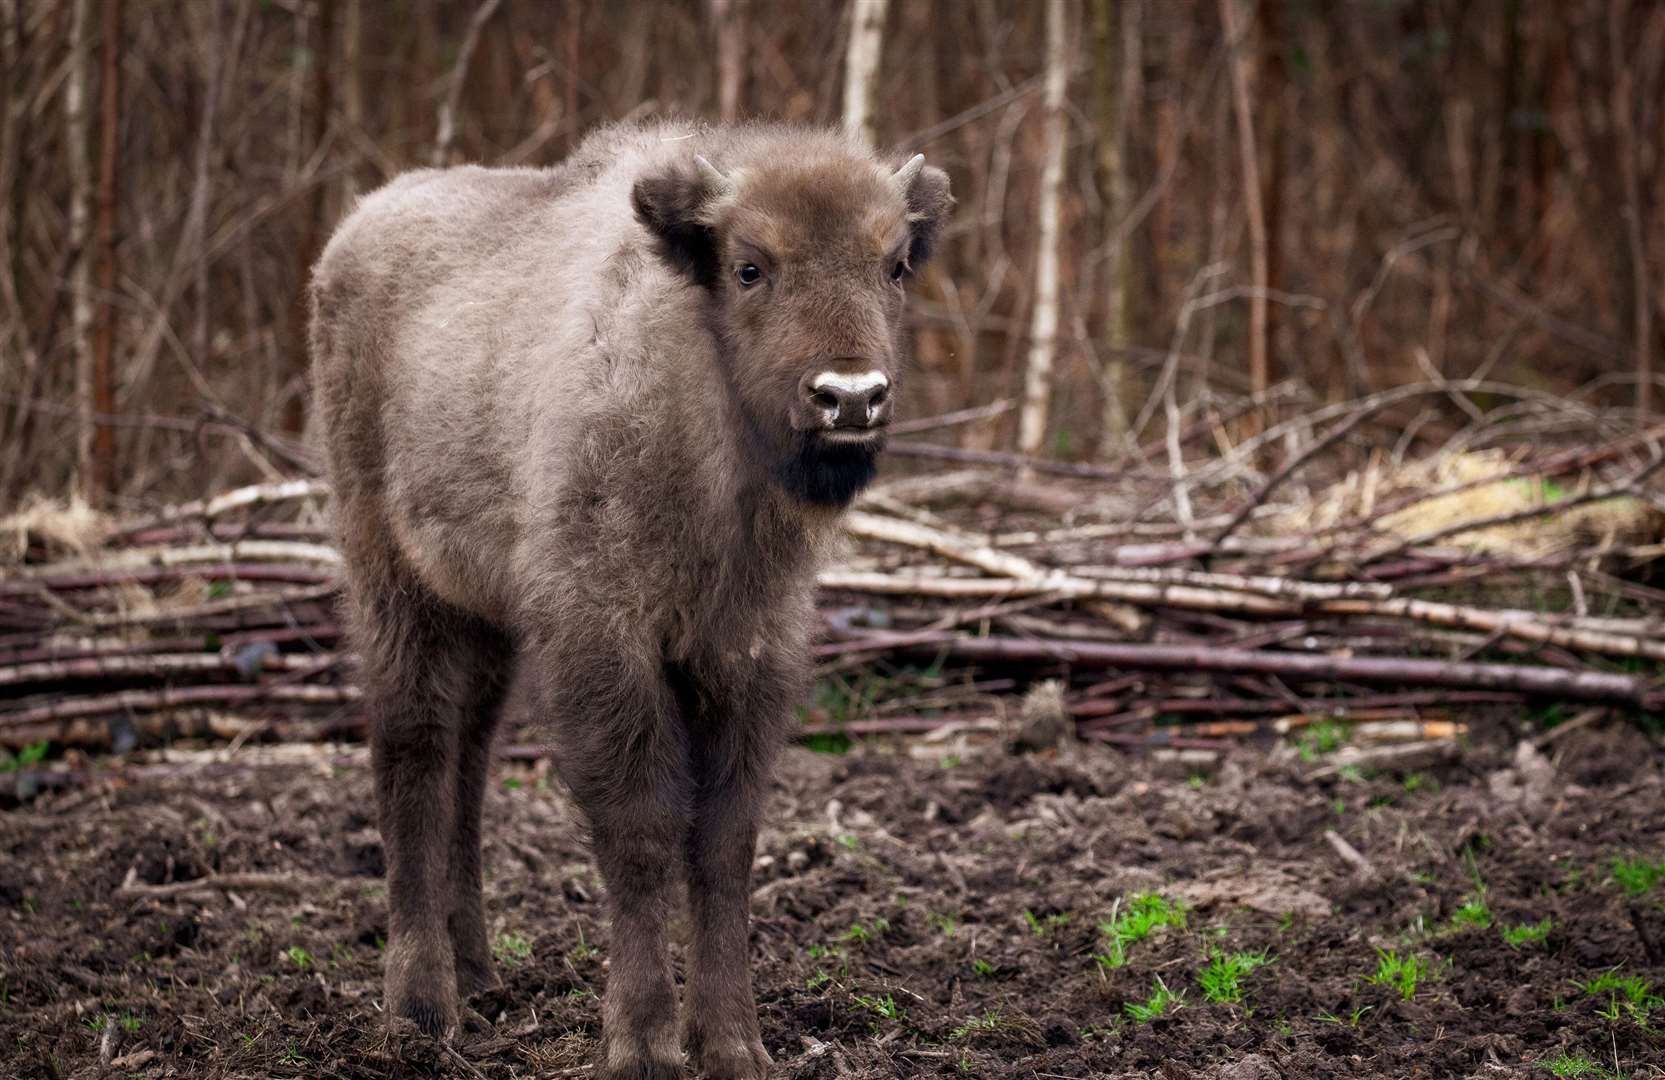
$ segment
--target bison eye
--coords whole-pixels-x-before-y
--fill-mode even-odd
[[[905,261],[897,261],[892,268],[889,276],[892,283],[899,283],[903,280],[907,273],[907,267]]]
[[[748,263],[738,267],[737,276],[739,281],[743,287],[750,287],[758,283],[762,277],[762,272],[759,267],[752,263]]]

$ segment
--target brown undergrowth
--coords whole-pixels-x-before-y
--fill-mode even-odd
[[[1195,776],[1086,745],[1055,755],[1013,757],[993,746],[907,743],[831,756],[793,750],[782,768],[756,872],[754,953],[765,1040],[782,1077],[1413,1077],[1568,1075],[1650,1077],[1664,1059],[1665,765],[1648,737],[1621,724],[1575,730],[1537,753],[1519,752],[1499,716],[1464,754],[1416,773],[1336,771],[1291,747],[1233,750],[1213,773]],[[165,1077],[580,1076],[595,1044],[608,941],[599,882],[568,804],[536,765],[500,765],[488,805],[488,912],[504,987],[471,1000],[479,1019],[450,1046],[385,1033],[377,999],[386,910],[362,750],[328,748],[133,771],[110,765],[100,782],[47,795],[0,818],[0,1069],[20,1078],[125,1074]],[[1236,980],[1238,1002],[1210,1002],[1203,969],[1240,953],[1264,959]],[[1155,904],[1176,918],[1139,920]]]

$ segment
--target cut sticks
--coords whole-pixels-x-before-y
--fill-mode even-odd
[[[820,635],[809,647],[822,686],[799,728],[800,737],[954,734],[954,738],[999,739],[1029,704],[1015,699],[1040,680],[1060,680],[1056,722],[1080,737],[1135,752],[1205,749],[1289,735],[1322,720],[1363,724],[1385,743],[1449,744],[1451,733],[1552,701],[1580,702],[1589,717],[1665,707],[1665,597],[1648,575],[1665,553],[1661,426],[1639,433],[1583,406],[1477,381],[1395,391],[1276,423],[1274,431],[1208,460],[1181,439],[1191,522],[1138,514],[1172,475],[922,445],[913,451],[957,463],[954,471],[901,475],[871,489],[843,519],[846,555],[819,572]],[[93,526],[66,514],[57,531],[8,518],[0,568],[0,749],[48,742],[97,749],[182,739],[230,743],[363,738],[355,659],[338,619],[340,555],[326,540],[327,483],[307,477],[257,484]],[[1518,404],[1462,428],[1450,453],[1503,445],[1477,472],[1412,461],[1394,483],[1381,448],[1353,452],[1368,423],[1415,399],[1486,391]],[[1498,526],[1519,533],[1551,524],[1559,514],[1603,523],[1550,546],[1499,548],[1473,542]],[[1006,404],[950,412],[928,425],[980,421],[1006,409]],[[1010,483],[1013,472],[1031,468],[1046,479]],[[1525,503],[1491,498],[1514,490],[1528,492]],[[1315,474],[1327,470],[1335,484],[1314,488]],[[1605,499],[1632,500],[1623,515]],[[1355,472],[1337,480],[1336,458]]]
[[[1306,680],[1401,684],[1506,691],[1584,701],[1606,701],[1642,706],[1647,696],[1647,683],[1637,676],[1536,666],[1432,660],[1401,657],[1350,657],[1192,646],[1119,643],[1059,642],[989,637],[960,639],[948,643],[908,647],[908,651],[931,651],[986,663],[1055,662],[1078,667],[1234,673],[1261,673]]]

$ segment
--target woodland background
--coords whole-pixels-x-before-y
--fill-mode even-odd
[[[597,123],[653,112],[859,125],[896,154],[920,151],[950,172],[960,207],[941,256],[916,287],[917,365],[906,414],[919,417],[1008,399],[1012,408],[943,435],[966,448],[1127,463],[1174,425],[1212,424],[1221,448],[1279,416],[1417,381],[1491,379],[1585,399],[1605,416],[1642,419],[1660,395],[1653,357],[1665,340],[1665,5],[1647,0],[1045,0],[867,0],[815,3],[486,0],[485,4],[329,0],[0,0],[0,509],[41,494],[130,509],[287,474],[305,461],[304,283],[310,263],[352,199],[404,169],[439,162],[552,163]],[[1486,394],[1455,394],[1379,411],[1369,439],[1438,439]]]
[[[517,679],[488,785],[493,933],[508,991],[474,999],[495,1030],[463,1047],[387,1039],[380,1008],[384,855],[369,814],[367,722],[309,419],[304,328],[307,270],[352,200],[412,166],[553,163],[597,124],[654,112],[845,125],[898,162],[918,151],[949,171],[959,206],[939,255],[910,288],[916,360],[880,476],[842,518],[842,543],[818,573],[812,688],[786,754],[754,891],[764,1038],[784,1076],[1333,1075],[1660,1077],[1665,976],[1665,754],[1665,364],[1665,0],[0,0],[0,909],[1,1040],[30,1078],[147,1069],[194,1075],[577,1075],[595,1051],[606,935],[579,830],[555,790],[544,709]],[[1169,899],[1200,912],[1127,950],[1119,927]],[[1218,1001],[1196,962],[1279,965]]]

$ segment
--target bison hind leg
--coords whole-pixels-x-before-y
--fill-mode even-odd
[[[439,600],[406,574],[370,582],[361,573],[352,585],[355,640],[361,653],[378,812],[387,865],[389,937],[385,964],[386,1002],[390,1018],[405,1018],[429,1035],[444,1036],[458,1024],[459,990],[490,978],[480,901],[479,822],[486,756],[509,660],[504,635],[480,620]]]
[[[481,845],[483,801],[494,736],[500,717],[513,663],[513,647],[508,638],[484,626],[471,644],[477,671],[475,700],[461,719],[458,740],[457,800],[449,864],[452,905],[448,921],[459,996],[465,998],[501,985],[493,966],[484,920]]]

